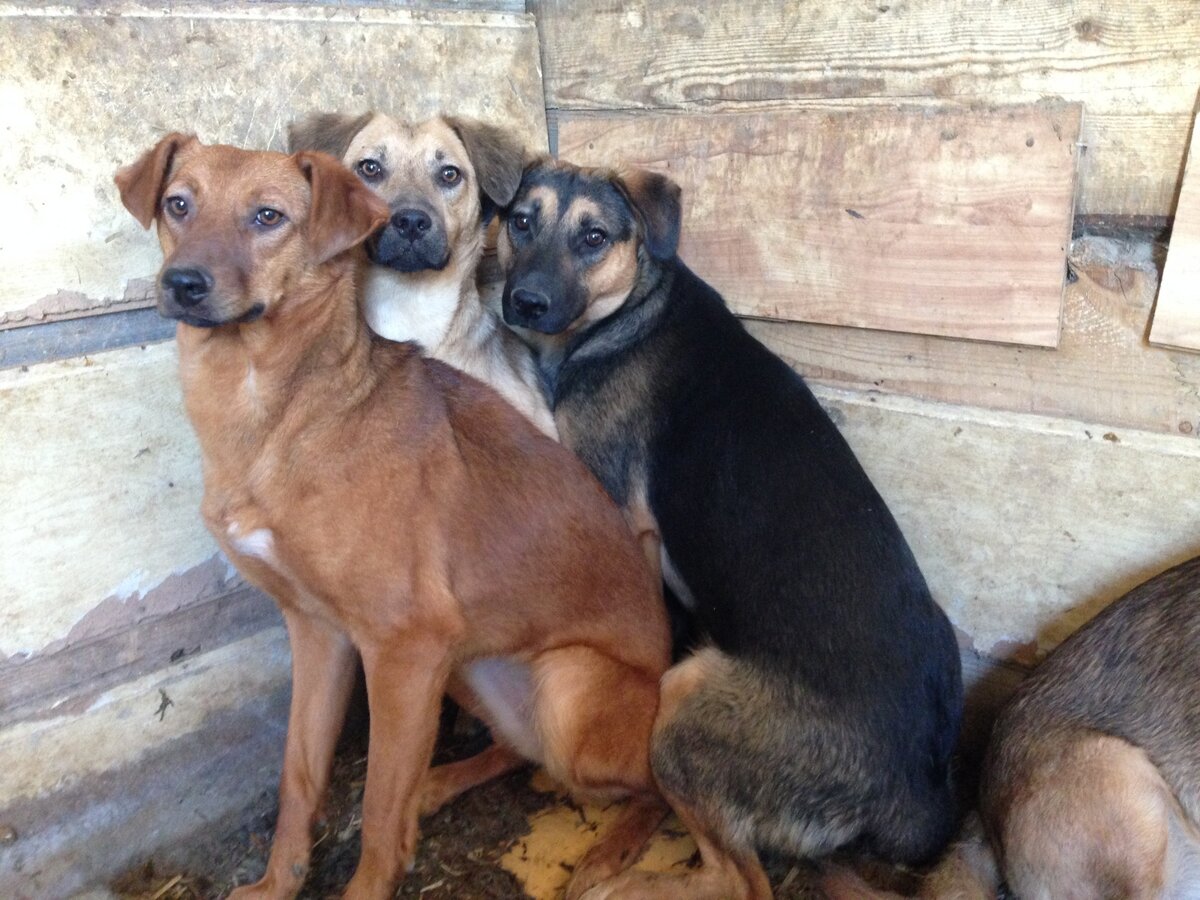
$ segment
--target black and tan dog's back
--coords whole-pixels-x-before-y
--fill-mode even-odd
[[[693,612],[704,646],[665,677],[652,755],[657,780],[698,841],[705,865],[681,880],[630,873],[588,897],[770,897],[771,890],[756,855],[761,849],[814,858],[845,847],[894,861],[922,862],[938,854],[956,823],[949,768],[962,710],[960,663],[950,624],[935,603],[894,519],[836,428],[799,376],[746,332],[718,295],[675,257],[681,211],[677,186],[661,176],[640,172],[624,176],[547,162],[529,170],[507,215],[499,253],[509,275],[504,297],[504,319],[535,347],[562,439],[585,460],[621,505],[674,592]]]

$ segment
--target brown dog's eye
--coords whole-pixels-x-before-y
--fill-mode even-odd
[[[376,179],[381,175],[382,167],[378,161],[373,159],[368,158],[360,161],[356,167],[357,172],[363,177],[367,179]]]
[[[188,211],[188,205],[186,200],[179,196],[171,196],[165,200],[164,205],[168,213],[174,218],[181,219],[185,217]]]
[[[531,225],[530,216],[523,214],[514,214],[510,220],[511,226],[518,231],[524,232],[529,230]]]
[[[448,165],[442,168],[440,174],[441,181],[447,185],[455,185],[461,180],[461,171],[456,167]]]
[[[607,238],[607,234],[601,229],[597,228],[593,228],[586,232],[584,239],[585,244],[589,247],[594,248],[600,247],[604,243]]]
[[[270,208],[262,208],[257,213],[255,217],[255,221],[258,225],[269,228],[279,225],[285,217],[282,213],[277,210]]]

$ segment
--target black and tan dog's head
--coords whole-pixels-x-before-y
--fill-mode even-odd
[[[503,296],[503,317],[508,325],[548,334],[560,334],[611,315],[628,299],[646,262],[670,260],[677,252],[681,218],[680,187],[663,175],[641,170],[620,174],[545,160],[527,169],[511,207],[507,210],[498,248],[507,279]]]
[[[222,145],[203,146],[194,136],[172,133],[114,177],[124,205],[145,228],[156,222],[165,260],[158,278],[158,310],[165,316],[199,327],[249,323],[275,312],[311,280],[321,278],[324,264],[362,242],[388,217],[386,207],[335,159],[321,153],[303,152],[289,156],[279,153],[249,151]]]
[[[496,211],[510,201],[520,181],[525,155],[521,142],[506,131],[477,121],[440,117],[413,125],[379,113],[357,116],[318,114],[291,126],[289,148],[319,150],[340,158],[365,184],[390,205],[390,221],[367,243],[371,260],[402,272],[439,271],[457,262],[473,268],[482,249],[482,227]]]

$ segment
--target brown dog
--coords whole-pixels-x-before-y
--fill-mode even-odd
[[[159,312],[181,322],[177,335],[186,407],[201,444],[205,476],[204,519],[222,548],[248,579],[274,595],[284,613],[293,652],[293,693],[274,845],[264,878],[237,896],[292,897],[301,885],[359,652],[366,675],[371,723],[360,863],[346,897],[389,897],[414,856],[418,816],[443,692],[452,674],[468,687],[491,729],[579,792],[634,797],[622,819],[576,869],[572,897],[627,865],[662,816],[649,769],[648,743],[668,654],[667,627],[656,584],[617,510],[581,464],[512,409],[493,390],[439,362],[422,359],[415,345],[373,340],[358,310],[355,281],[362,259],[353,249],[389,217],[385,205],[334,159],[319,153],[252,153],[173,133],[116,177],[124,204],[146,228],[156,220],[165,259],[160,276]]]
[[[317,150],[337,157],[389,205],[390,219],[366,244],[373,265],[366,271],[362,300],[366,319],[377,335],[393,340],[419,342],[430,357],[442,360],[493,386],[547,435],[558,435],[528,348],[500,322],[498,290],[490,290],[485,302],[477,285],[477,272],[484,249],[484,232],[496,209],[507,204],[518,188],[525,159],[524,147],[510,132],[476,121],[442,116],[413,124],[377,112],[356,116],[322,112],[292,124],[288,132],[291,151]]]

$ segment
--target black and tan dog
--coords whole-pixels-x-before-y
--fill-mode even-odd
[[[555,437],[553,420],[541,391],[529,352],[501,323],[497,295],[490,307],[482,299],[475,279],[483,251],[485,228],[497,209],[510,201],[519,182],[525,158],[524,146],[513,134],[481,122],[444,116],[413,124],[377,112],[356,116],[322,113],[293,124],[288,137],[291,151],[318,150],[340,158],[360,179],[389,205],[390,220],[367,242],[368,253],[374,264],[365,274],[363,309],[373,332],[392,340],[418,342],[425,352],[490,384],[545,433]]]
[[[1020,900],[1181,900],[1200,897],[1200,557],[1158,575],[1114,603],[1057,648],[1023,684],[997,721],[985,762],[981,792],[981,813],[994,860],[978,857],[972,867],[953,857],[938,869],[923,897],[995,898],[1001,877]]]
[[[716,293],[676,258],[681,211],[678,187],[662,176],[641,171],[624,176],[547,161],[529,168],[506,218],[498,250],[507,273],[503,317],[534,346],[562,440],[579,454],[621,505],[675,593],[691,608],[706,644],[665,676],[652,751],[654,776],[699,843],[704,866],[680,879],[629,872],[587,897],[769,898],[759,850],[814,858],[847,847],[888,860],[921,862],[937,855],[956,824],[949,767],[961,715],[961,672],[955,640],[892,516],[834,425],[799,376],[748,334]]]

